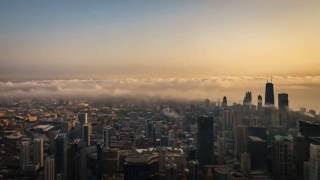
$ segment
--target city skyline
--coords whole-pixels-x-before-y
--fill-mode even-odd
[[[165,180],[320,180],[320,0],[281,0],[233,0],[229,1],[217,0],[54,0],[0,0],[0,180]]]
[[[320,87],[320,54],[318,50],[320,46],[319,1],[267,1],[261,2],[246,0],[225,2],[219,1],[185,2],[171,1],[96,1],[92,2],[78,1],[30,1],[26,2],[10,1],[0,1],[0,64],[0,91],[2,95],[40,95],[71,94],[86,95],[90,93],[115,96],[128,95],[154,97],[174,97],[190,99],[220,99],[224,95],[229,96],[232,102],[241,102],[244,91],[252,90],[255,96],[264,93],[262,87],[265,82],[273,74],[276,85],[276,91],[289,93],[294,108],[306,107],[319,110],[320,106],[318,94]],[[183,93],[187,86],[190,90]],[[111,82],[112,86],[104,85]]]
[[[233,0],[229,1],[219,0],[64,0],[0,0],[0,180],[18,179],[35,180],[231,180],[320,180],[320,40],[320,0]]]
[[[223,96],[227,96],[230,103],[237,103],[241,104],[246,91],[252,91],[253,95],[252,100],[256,105],[258,94],[265,98],[265,82],[271,81],[271,77],[263,76],[210,76],[212,77],[192,78],[128,78],[94,79],[40,80],[6,81],[0,82],[0,98],[21,97],[19,98],[60,97],[68,98],[81,97],[89,97],[94,98],[99,97],[118,97],[123,98],[130,97],[145,99],[167,99],[184,100],[189,101],[191,100],[202,101],[208,97],[211,101],[221,102]],[[290,98],[290,108],[297,111],[301,108],[313,109],[319,111],[320,107],[320,100],[318,94],[320,90],[320,76],[272,76],[272,82],[274,83],[275,99],[275,104],[277,104],[277,95],[280,93],[288,93]]]

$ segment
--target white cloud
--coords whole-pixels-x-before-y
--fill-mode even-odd
[[[241,102],[245,91],[250,89],[255,95],[264,94],[264,86],[266,78],[262,76],[255,77],[253,76],[213,76],[215,77],[199,78],[146,78],[142,79],[132,78],[101,80],[81,80],[77,79],[69,80],[44,80],[22,81],[4,81],[0,82],[0,97],[18,96],[23,97],[56,96],[111,96],[154,97],[167,98],[190,99],[199,99],[210,98],[214,100],[221,99],[225,94],[231,101]],[[303,106],[302,99],[312,99],[315,101],[314,97],[318,97],[317,93],[320,89],[320,76],[274,76],[273,80],[276,90],[289,93],[290,97],[295,98],[292,103],[299,102],[296,106]],[[301,97],[302,93],[306,97]]]

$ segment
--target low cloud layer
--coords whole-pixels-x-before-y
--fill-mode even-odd
[[[205,78],[148,78],[141,79],[131,78],[103,80],[44,80],[22,81],[4,81],[0,82],[0,97],[10,97],[14,96],[23,97],[58,96],[105,96],[122,97],[126,96],[135,97],[148,97],[171,98],[191,100],[209,98],[213,100],[221,99],[224,95],[228,96],[229,102],[241,102],[245,91],[251,90],[256,97],[259,94],[264,95],[264,86],[267,79],[261,76],[256,77],[252,76],[216,76]],[[320,99],[319,95],[320,89],[320,76],[275,76],[273,79],[276,93],[285,92],[289,93],[290,99],[290,104],[295,108],[303,106],[318,109],[320,109]]]

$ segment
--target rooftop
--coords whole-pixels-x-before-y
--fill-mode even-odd
[[[266,141],[261,138],[256,136],[248,136],[249,139],[256,142],[264,142]]]
[[[275,141],[293,141],[293,137],[290,135],[286,136],[276,135],[274,137]]]

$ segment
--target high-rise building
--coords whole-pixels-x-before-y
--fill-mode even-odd
[[[29,165],[31,161],[30,160],[30,141],[23,141],[21,142],[20,155],[20,165],[22,170],[26,170]]]
[[[145,137],[150,140],[154,142],[156,138],[156,134],[155,129],[156,129],[155,127],[155,123],[151,120],[147,120],[145,126]]]
[[[312,143],[311,145],[310,143],[310,160],[313,160],[320,161],[320,144],[316,144]]]
[[[248,132],[248,128],[245,126],[238,126],[235,130],[235,143],[234,154],[238,157],[240,157],[242,153],[247,152],[247,144]]]
[[[314,143],[310,144],[310,157],[308,162],[306,162],[306,166],[307,166],[305,173],[306,171],[306,178],[304,179],[311,180],[319,180],[320,178],[320,144],[312,144]]]
[[[79,113],[78,116],[78,120],[80,124],[81,128],[83,126],[81,125],[88,123],[87,117],[87,113]]]
[[[103,137],[104,147],[108,149],[109,147],[110,149],[110,132],[112,128],[110,127],[112,126],[106,126],[108,127],[104,127],[103,132]]]
[[[90,139],[91,141],[91,125],[87,123],[83,125],[82,130],[82,139],[84,143],[86,146],[90,146],[91,143]]]
[[[266,169],[267,159],[267,145],[266,140],[261,138],[257,136],[248,136],[248,141],[247,150],[250,155],[251,164],[252,170],[262,170]]]
[[[96,149],[97,147],[97,164],[96,168],[97,176],[97,180],[101,180],[102,178],[102,162],[103,146],[101,144],[97,144]]]
[[[263,104],[262,100],[262,96],[260,95],[258,95],[258,102],[257,106],[258,110],[261,110],[262,108],[262,104]]]
[[[40,165],[38,166],[43,167],[43,139],[39,138],[35,139],[34,140],[34,163]]]
[[[229,110],[223,110],[223,130],[231,130],[232,128],[233,123],[232,120],[232,112]]]
[[[87,113],[82,112],[78,114],[78,117],[79,125],[81,129],[80,134],[80,138],[83,138],[83,132],[82,128],[83,130],[83,125],[84,125],[88,123],[87,114]]]
[[[279,94],[278,95],[278,106],[279,110],[285,111],[289,109],[289,105],[288,94],[286,93],[281,93]]]
[[[67,154],[68,142],[67,135],[64,133],[59,133],[55,138],[55,166],[56,174],[58,174],[65,180],[67,179]]]
[[[273,179],[279,180],[294,179],[296,171],[295,172],[294,151],[294,147],[293,138],[290,136],[282,136],[278,135],[274,137],[274,141],[272,144],[272,171]]]
[[[120,166],[120,156],[119,149],[114,149],[108,148],[110,149],[103,149],[101,156],[101,163],[102,171],[101,173],[107,176],[111,177],[115,175],[119,170]]]
[[[169,145],[169,140],[168,136],[163,136],[165,135],[161,136],[160,142],[160,146],[163,147],[168,147]]]
[[[168,132],[168,140],[169,146],[174,146],[175,142],[175,134],[173,129],[170,129]]]
[[[214,141],[213,118],[211,117],[206,116],[202,116],[198,118],[198,127],[197,152],[197,156],[200,166],[208,165],[212,165],[214,162]]]
[[[282,127],[287,127],[289,120],[289,112],[288,114],[289,107],[288,94],[284,93],[280,93],[282,94],[278,94],[278,100],[279,116],[279,125]]]
[[[320,124],[318,123],[311,122],[305,121],[299,121],[299,132],[302,136],[309,137],[320,137]]]
[[[309,156],[310,148],[309,143],[310,145],[310,139],[303,136],[297,135],[294,139],[295,148],[294,146],[295,156],[295,160],[297,175],[297,179],[303,179],[304,175],[305,175],[304,170],[304,168],[305,162],[309,160]]]
[[[44,180],[55,180],[55,159],[51,157],[47,157],[45,161],[44,170]]]
[[[239,158],[243,152],[248,152],[248,146],[249,136],[254,136],[258,138],[263,140],[267,139],[266,129],[261,127],[252,127],[242,126],[238,126],[235,132],[235,156],[236,154]]]
[[[265,109],[264,110],[264,114],[263,116],[264,120],[263,122],[266,127],[275,127],[279,128],[281,125],[279,118],[280,118],[279,113],[279,111],[273,107],[275,106],[273,105],[267,105]]]
[[[228,106],[227,99],[226,95],[225,97],[224,95],[223,100],[221,106],[225,108],[226,107]]]
[[[252,92],[251,91],[247,91],[244,98],[243,103],[243,105],[247,106],[251,106],[252,104]]]
[[[82,147],[81,146],[80,139],[76,139],[69,143],[67,153],[67,167],[68,173],[67,171],[68,180],[79,180],[80,178],[80,172],[78,171],[82,170],[80,168],[80,151]]]
[[[265,96],[265,105],[268,107],[273,107],[274,105],[274,86],[272,82],[268,82],[266,83]]]

